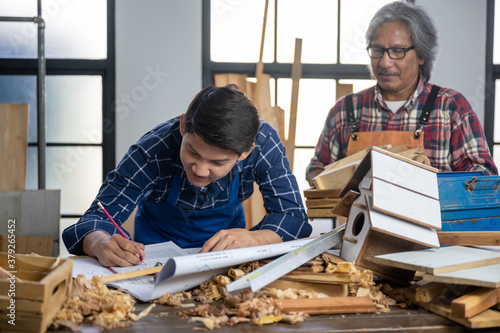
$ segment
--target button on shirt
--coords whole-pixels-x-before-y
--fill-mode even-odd
[[[482,127],[476,114],[464,96],[458,92],[451,89],[441,88],[439,92],[427,126],[424,129],[424,142],[425,152],[432,166],[442,172],[459,171],[480,171],[487,175],[499,173],[492,159]],[[420,80],[415,92],[397,112],[393,112],[388,108],[376,86],[367,89],[353,95],[353,103],[357,124],[356,131],[360,132],[377,131],[415,131],[426,100],[432,88],[432,83],[424,83]],[[315,154],[307,169],[307,173],[315,169],[322,168],[346,156],[350,132],[347,117],[345,98],[341,98],[330,111],[315,149]]]
[[[181,188],[176,204],[179,208],[195,210],[209,209],[222,206],[228,202],[228,185],[240,172],[238,198],[240,202],[250,197],[254,190],[254,181],[258,184],[262,194],[267,215],[251,230],[266,229],[274,231],[285,241],[306,237],[310,235],[312,228],[309,223],[295,177],[292,173],[282,144],[277,133],[269,124],[262,122],[256,140],[254,148],[248,157],[242,161],[238,161],[228,175],[202,188],[193,187],[187,179],[180,158],[180,150],[182,138],[179,127],[179,116],[158,126],[143,136],[137,143],[132,146],[116,168],[108,174],[97,195],[96,200],[77,223],[65,229],[63,233],[63,241],[71,254],[81,254],[83,239],[89,233],[96,230],[102,230],[111,235],[118,232],[98,207],[96,201],[101,201],[118,224],[123,223],[141,200],[160,202],[165,201],[171,188],[173,175],[182,178]]]

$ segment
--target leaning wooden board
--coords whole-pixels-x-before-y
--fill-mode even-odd
[[[493,251],[481,249],[458,246],[451,246],[449,247],[442,247],[438,249],[428,249],[424,250],[403,252],[380,255],[375,257],[375,261],[384,264],[405,269],[419,271],[434,275],[489,265],[500,264],[500,253]]]
[[[424,274],[422,278],[424,280],[429,281],[467,285],[490,288],[500,288],[500,264],[495,264],[493,265],[489,265],[461,270],[432,275],[433,274]]]

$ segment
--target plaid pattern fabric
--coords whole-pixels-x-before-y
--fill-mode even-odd
[[[116,168],[108,174],[95,199],[91,206],[77,223],[65,229],[63,233],[63,241],[71,254],[81,254],[83,239],[89,233],[96,230],[101,230],[111,235],[117,233],[113,225],[98,208],[97,201],[101,202],[118,224],[124,223],[141,200],[162,202],[167,199],[174,175],[182,178],[182,185],[176,204],[184,209],[201,210],[222,206],[228,202],[228,185],[240,172],[238,200],[241,202],[250,197],[254,190],[254,181],[258,184],[263,196],[265,209],[268,213],[254,229],[269,229],[279,234],[284,241],[310,236],[312,228],[309,223],[295,177],[291,171],[284,147],[277,133],[269,124],[262,122],[253,151],[245,160],[238,162],[227,176],[203,188],[197,188],[191,185],[185,176],[185,172],[180,160],[180,149],[182,137],[179,128],[179,116],[158,126],[143,136],[137,143],[132,146]]]
[[[432,166],[443,172],[458,171],[480,171],[487,175],[499,173],[492,159],[483,130],[475,112],[463,95],[451,89],[441,88],[439,92],[427,126],[424,129],[424,144],[426,154],[430,161]],[[354,111],[357,121],[356,131],[360,132],[389,130],[394,131],[415,131],[426,100],[432,88],[432,83],[424,84],[421,79],[416,90],[409,100],[395,113],[388,108],[376,86],[367,89],[353,95],[353,101]],[[310,163],[306,172],[323,167],[346,156],[347,149],[350,132],[348,125],[344,96],[335,105],[329,113],[315,149],[315,154]]]

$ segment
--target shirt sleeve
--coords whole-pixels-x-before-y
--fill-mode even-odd
[[[135,208],[140,199],[149,190],[154,186],[155,178],[151,175],[155,174],[152,168],[156,164],[148,162],[148,157],[142,149],[137,146],[133,146],[115,169],[108,174],[97,195],[90,207],[76,224],[71,225],[63,231],[62,238],[70,254],[83,255],[83,241],[86,235],[94,231],[99,230],[103,231],[109,235],[113,235],[119,232],[100,209],[97,205],[98,201],[102,203],[105,208],[119,226],[126,221]],[[130,239],[130,235],[124,230],[127,234]]]
[[[452,121],[453,125],[451,137],[451,149],[452,159],[451,164],[452,170],[459,171],[480,171],[487,175],[498,175],[498,170],[492,159],[484,132],[480,122],[476,114],[464,96],[457,94],[456,96],[455,109],[453,113],[454,120]]]
[[[263,196],[264,204],[267,214],[258,225],[254,226],[251,230],[268,229],[275,232],[285,241],[311,236],[312,228],[309,223],[295,176],[293,175],[287,158],[285,153],[285,149],[277,133],[270,125],[263,123],[254,149],[258,149],[259,153],[255,163],[255,168],[254,173],[255,179]]]

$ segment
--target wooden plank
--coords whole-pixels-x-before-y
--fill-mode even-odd
[[[491,307],[499,303],[500,301],[500,289],[482,288],[468,294],[462,296],[452,301],[451,305],[452,315],[463,318],[470,318]]]
[[[313,292],[322,293],[330,297],[344,297],[348,296],[348,284],[329,284],[309,282],[295,281],[284,279],[283,278],[277,280],[266,286],[266,288],[275,288],[283,290],[289,289],[289,288],[308,291]]]
[[[430,303],[420,302],[416,301],[415,296],[415,290],[408,288],[403,289],[399,289],[411,302],[437,314],[447,318],[469,328],[481,328],[500,327],[500,311],[490,309],[486,310],[479,314],[471,318],[460,318],[455,316],[451,313],[451,309],[450,305],[445,304],[441,303]]]
[[[355,161],[348,164],[341,166],[337,168],[332,168],[326,171],[324,171],[312,179],[316,189],[343,189],[347,184],[354,173],[360,161]]]
[[[433,248],[439,248],[440,245],[437,237],[437,233],[434,229],[407,221],[394,216],[382,213],[372,208],[372,203],[369,201],[370,205],[368,209],[369,213],[369,218],[373,229],[390,235]],[[367,195],[367,200],[371,200],[368,196]]]
[[[396,267],[429,273],[434,275],[439,274],[443,277],[445,273],[461,270],[462,273],[470,268],[486,269],[485,267],[497,268],[497,272],[500,272],[500,265],[495,265],[500,263],[500,253],[482,249],[457,246],[451,246],[437,249],[428,249],[415,251],[385,254],[377,256],[377,262]],[[437,279],[432,281],[442,282]],[[452,274],[448,274],[451,280]]]
[[[0,169],[0,191],[21,191],[26,189],[27,148],[28,138],[28,124],[29,104],[0,104],[0,161],[2,161],[2,165]]]
[[[317,298],[295,299],[288,299],[276,300],[275,304],[285,312],[304,312],[310,314],[342,314],[351,313],[372,313],[377,311],[374,304],[370,297],[330,297],[328,298]]]
[[[331,208],[314,208],[312,209],[307,209],[307,213],[308,217],[313,218],[332,217],[336,217],[339,216],[331,212]]]
[[[441,213],[438,199],[430,197],[409,189],[401,187],[374,177],[372,187],[373,208],[382,212],[416,224],[439,230],[441,229]]]
[[[403,152],[396,154],[391,153],[385,150],[378,151],[374,149],[371,154],[372,162],[372,177],[380,179],[398,186],[421,194],[439,200],[439,193],[436,172],[426,169],[422,163],[415,164],[411,163],[409,159],[401,160],[399,155],[405,153]]]
[[[35,253],[42,256],[50,256],[52,253],[52,249],[54,240],[52,237],[44,236],[38,236],[16,235],[15,246],[16,254],[28,254]],[[8,252],[8,235],[0,235],[0,252]]]
[[[305,199],[305,204],[307,208],[332,208],[336,206],[340,201],[342,199]]]
[[[469,231],[447,232],[442,231],[438,233],[439,241],[441,245],[449,245],[472,246],[500,246],[500,231]]]
[[[102,277],[102,282],[105,283],[121,280],[135,277],[153,274],[158,273],[162,268],[162,266],[158,266],[156,267],[147,268],[143,269],[140,269],[133,271],[105,276]]]
[[[336,214],[340,216],[347,217],[349,216],[350,209],[355,200],[359,197],[360,193],[359,193],[355,191],[349,191],[338,203],[338,204],[333,207],[332,212],[332,213]]]
[[[340,198],[340,194],[341,190],[337,189],[322,190],[314,188],[310,188],[303,191],[305,199],[306,198],[311,198],[309,199],[320,198]]]
[[[294,60],[292,66],[291,76],[292,82],[292,87],[290,109],[289,126],[288,137],[285,143],[286,147],[287,156],[290,162],[290,165],[293,171],[293,166],[295,146],[295,142],[297,122],[298,103],[299,91],[299,85],[302,72],[301,54],[302,52],[302,39],[296,37],[295,41]]]
[[[462,284],[490,288],[500,288],[500,264],[492,264],[484,263],[485,266],[453,271],[434,275],[430,274],[425,274],[421,279],[428,281],[432,281],[446,283]]]
[[[344,96],[353,92],[353,84],[345,84],[339,83],[337,80],[336,85],[336,100],[337,100]]]

